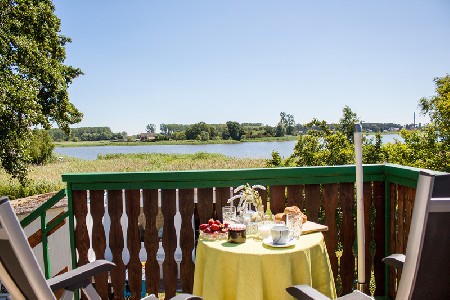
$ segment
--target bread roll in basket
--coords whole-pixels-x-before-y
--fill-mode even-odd
[[[307,216],[304,214],[302,212],[297,206],[292,206],[290,207],[286,207],[283,213],[279,213],[275,215],[275,221],[282,221],[286,223],[286,215],[292,213],[300,214],[302,219],[302,223],[305,223],[307,220]]]

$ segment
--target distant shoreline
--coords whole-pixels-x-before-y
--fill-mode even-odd
[[[126,142],[122,141],[87,141],[73,142],[69,141],[61,142],[54,142],[55,147],[59,147],[63,148],[70,147],[83,147],[106,146],[141,146],[164,145],[195,145],[218,144],[236,144],[246,142],[276,142],[297,140],[297,136],[287,136],[283,137],[260,138],[254,139],[245,139],[240,141],[230,140],[211,140],[207,141],[187,140],[180,140],[158,141],[151,141],[147,142],[135,141]]]

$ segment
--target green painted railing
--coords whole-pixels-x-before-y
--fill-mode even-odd
[[[350,211],[355,202],[352,192],[355,180],[355,166],[330,166],[328,167],[306,167],[228,170],[210,170],[159,172],[91,173],[63,174],[62,180],[67,183],[68,209],[64,217],[69,217],[70,238],[72,251],[72,268],[87,261],[87,251],[89,247],[95,248],[97,256],[101,258],[104,251],[106,235],[98,220],[94,220],[94,232],[98,238],[89,245],[89,238],[85,222],[88,195],[83,191],[90,191],[92,216],[103,216],[105,209],[93,209],[93,201],[103,201],[103,195],[94,191],[108,191],[108,197],[120,200],[122,196],[114,191],[125,190],[127,199],[139,199],[139,190],[144,192],[144,211],[147,202],[155,204],[155,197],[152,191],[162,190],[161,208],[164,219],[163,246],[168,253],[163,265],[164,275],[163,279],[167,297],[174,296],[176,285],[176,274],[167,274],[173,270],[175,261],[167,260],[175,249],[172,241],[175,236],[173,228],[169,228],[175,214],[175,188],[183,192],[183,198],[192,199],[179,208],[183,221],[192,226],[190,218],[193,212],[193,188],[204,191],[205,198],[199,197],[200,217],[205,220],[212,205],[207,198],[213,194],[208,191],[214,187],[223,195],[218,200],[218,213],[221,214],[221,209],[229,195],[229,188],[248,183],[268,186],[268,194],[263,196],[265,201],[269,200],[273,213],[281,212],[285,205],[298,204],[301,208],[316,209],[318,196],[319,206],[327,203],[320,201],[328,198],[328,189],[338,191],[340,206],[344,205],[343,201],[350,201]],[[384,269],[384,274],[376,274],[378,282],[383,281],[385,286],[377,286],[376,296],[392,297],[395,287],[392,283],[395,275],[386,267],[380,266],[376,260],[392,252],[393,223],[398,221],[392,211],[392,203],[407,202],[399,191],[407,188],[408,195],[413,195],[417,182],[420,169],[388,164],[384,165],[365,165],[363,169],[365,186],[370,190],[366,195],[372,199],[371,205],[383,210],[375,222],[385,221],[377,225],[382,228],[382,241],[377,241],[383,248],[382,253],[377,253],[374,262],[374,267]],[[56,203],[59,196],[64,196],[64,191],[61,192],[21,222],[24,227],[38,217],[42,217],[43,232],[48,232],[51,225],[45,225],[45,211]],[[153,222],[146,232],[145,243],[147,253],[153,253],[158,241]],[[180,241],[184,258],[194,246],[188,241],[193,238],[194,232],[182,229]],[[118,272],[111,276],[113,280],[123,280],[126,267],[121,258],[115,256]],[[133,252],[135,231],[129,226],[128,242],[118,236],[119,244],[130,243],[128,249]],[[159,277],[152,280],[147,275],[147,292],[157,292],[159,285]],[[340,269],[344,287],[342,292],[346,293],[351,284],[352,270],[347,275]],[[124,230],[120,225],[111,224],[109,240],[114,239],[110,233]],[[296,198],[289,193],[293,187],[301,191],[301,200]],[[193,283],[182,280],[182,290],[189,292]],[[192,274],[194,268],[182,262],[181,270]],[[152,223],[157,215],[150,215],[150,209],[144,215]],[[127,268],[137,268],[132,254]],[[133,207],[127,207],[128,218],[131,223]],[[47,278],[49,274],[49,262],[44,255]],[[150,268],[150,262],[155,265],[156,259],[148,258],[146,268]],[[337,224],[330,215],[327,219],[327,224]],[[119,282],[113,290],[121,292],[120,285],[124,284]],[[327,245],[329,252],[337,245]],[[345,224],[353,226],[353,221],[346,220]],[[122,204],[120,204],[120,211],[116,217],[122,215]],[[99,286],[103,279],[95,279]],[[317,220],[317,216],[312,215],[311,220]],[[108,211],[112,218],[115,211]],[[148,270],[148,275],[157,269]],[[98,286],[106,296],[106,291]],[[104,241],[98,246],[98,240]],[[406,246],[400,245],[400,250]],[[352,258],[345,258],[351,262]],[[77,261],[76,250],[79,256]]]
[[[44,270],[44,274],[48,280],[51,276],[50,271],[50,263],[48,243],[48,236],[50,232],[54,229],[69,216],[70,212],[67,211],[56,218],[47,223],[47,211],[51,208],[62,199],[66,196],[65,190],[61,190],[48,200],[42,205],[37,209],[32,212],[20,222],[21,226],[24,228],[31,224],[34,221],[40,217],[41,240],[43,252]]]

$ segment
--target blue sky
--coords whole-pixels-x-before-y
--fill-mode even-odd
[[[114,132],[127,131],[129,135],[144,132],[147,124],[175,123],[190,124],[202,121],[209,123],[243,122],[259,122],[275,126],[280,119],[279,112],[293,114],[297,123],[305,123],[314,118],[337,123],[342,114],[342,109],[346,104],[366,122],[392,122],[404,124],[413,122],[413,113],[416,112],[416,122],[427,122],[419,113],[417,106],[419,98],[434,95],[434,77],[440,77],[450,73],[450,0],[411,1],[307,1],[299,0],[269,1],[264,0],[222,1],[172,1],[71,1],[55,0],[56,13],[62,22],[62,34],[72,38],[72,43],[68,44],[66,63],[81,68],[85,74],[74,81],[69,90],[70,99],[84,114],[84,120],[75,126],[109,126]]]

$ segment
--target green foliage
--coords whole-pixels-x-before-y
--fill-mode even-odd
[[[268,168],[275,167],[279,167],[283,166],[283,163],[282,158],[277,151],[272,151],[271,156],[273,157],[269,160],[266,160],[266,167],[270,167]]]
[[[237,141],[241,140],[241,138],[245,133],[243,129],[239,123],[238,122],[228,121],[227,123],[226,121],[227,130],[222,134],[223,139],[227,139],[227,137]]]
[[[430,130],[436,131],[439,139],[447,148],[448,151],[450,144],[450,75],[440,78],[435,78],[434,81],[436,85],[436,94],[432,97],[420,99],[419,104],[422,114],[428,114],[430,118],[431,123],[429,124]]]
[[[421,130],[403,130],[399,133],[404,140],[404,143],[397,142],[387,145],[382,148],[387,161],[393,163],[422,168],[426,168],[438,171],[450,172],[450,75],[440,78],[435,78],[434,81],[436,85],[436,93],[433,97],[419,99],[419,107],[423,115],[428,115],[430,119],[430,123]]]
[[[71,128],[70,136],[64,133],[61,129],[55,128],[50,129],[49,132],[50,135],[53,140],[58,142],[63,141],[94,141],[117,140],[123,140],[127,138],[127,132],[113,133],[109,127],[81,127],[79,128]]]
[[[279,153],[272,153],[272,160],[266,162],[266,166],[318,166],[337,165],[354,164],[354,149],[353,138],[349,141],[348,133],[350,121],[356,119],[356,115],[347,106],[343,111],[343,118],[341,118],[341,123],[333,131],[325,121],[320,121],[314,118],[310,123],[303,125],[307,130],[306,134],[298,136],[298,141],[294,148],[294,152],[287,160],[279,162]],[[372,139],[368,139],[364,136],[363,149],[363,163],[376,163],[383,159],[381,152],[381,135],[377,134],[375,144]]]
[[[156,126],[154,125],[156,124],[148,124],[146,127],[146,132],[151,133],[155,133]]]
[[[294,118],[294,116],[290,114],[286,114],[285,112],[281,112],[280,115],[280,120],[276,128],[276,135],[277,137],[281,137],[287,134],[288,135],[293,135],[297,134],[297,130]]]
[[[341,132],[326,132],[328,133],[318,135],[308,134],[299,136],[298,141],[294,148],[294,152],[290,158],[290,162],[297,166],[316,166],[339,165],[349,164],[355,161],[354,160],[352,146],[348,141],[345,135]]]
[[[382,150],[382,145],[381,134],[378,132],[375,136],[375,141],[374,143],[373,139],[369,139],[366,135],[363,135],[362,154],[362,158],[364,163],[368,164],[372,164],[381,163],[385,160],[384,152]]]
[[[186,130],[186,139],[191,140],[199,140],[206,141],[210,139],[215,137],[214,132],[210,126],[204,122],[200,122],[189,126]]]
[[[54,147],[53,141],[47,131],[43,130],[33,130],[31,141],[29,149],[29,154],[31,159],[31,163],[36,164],[43,164],[47,162],[52,158]]]
[[[68,87],[74,78],[82,74],[81,70],[64,64],[65,56],[65,44],[71,40],[59,34],[60,30],[60,21],[54,13],[54,6],[50,0],[35,1],[30,0],[20,1],[0,1],[0,125],[0,158],[2,166],[9,174],[25,182],[27,171],[27,165],[31,161],[27,151],[33,128],[40,125],[45,129],[49,129],[53,121],[68,134],[70,125],[81,121],[82,115],[69,101],[68,94]]]
[[[357,117],[356,113],[353,112],[349,106],[345,106],[343,109],[343,115],[341,119],[338,121],[340,121],[338,127],[341,132],[343,132],[347,139],[352,145],[354,140],[353,134],[354,132],[354,124],[359,123],[360,123],[360,119]]]

